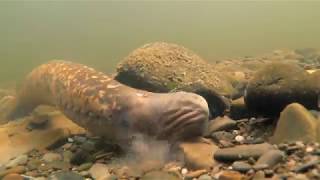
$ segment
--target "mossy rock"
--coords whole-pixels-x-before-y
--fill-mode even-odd
[[[296,102],[301,104],[309,109],[318,109],[318,104],[319,84],[316,77],[313,77],[303,69],[296,64],[282,63],[270,63],[256,73],[253,77],[249,82],[245,94],[245,103],[249,109],[262,114],[276,116],[289,104]]]
[[[169,92],[174,90],[179,91],[184,91],[193,92],[201,95],[207,99],[212,114],[222,114],[229,106],[224,101],[222,96],[229,97],[233,96],[236,92],[232,85],[226,80],[222,72],[217,72],[214,66],[205,61],[193,52],[179,45],[161,42],[154,42],[156,43],[147,44],[133,51],[118,65],[115,79],[125,84],[135,88],[142,89],[154,92]]]

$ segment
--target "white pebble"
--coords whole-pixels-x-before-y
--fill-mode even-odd
[[[183,175],[186,175],[188,172],[189,171],[185,168],[184,167],[181,171],[182,176]]]
[[[243,142],[245,138],[243,136],[239,135],[235,137],[235,140],[238,142]]]
[[[238,135],[239,133],[239,131],[237,130],[233,130],[232,133],[234,135]]]
[[[72,138],[68,138],[68,142],[71,143],[75,142],[74,141]]]
[[[310,146],[309,145],[306,149],[306,153],[307,151],[309,153],[314,151],[314,148]]]

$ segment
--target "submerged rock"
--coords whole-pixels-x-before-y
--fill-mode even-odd
[[[245,95],[245,102],[249,109],[262,114],[273,115],[278,115],[288,104],[292,103],[297,102],[303,105],[308,108],[318,108],[318,95],[320,91],[320,87],[318,82],[314,82],[313,80],[305,70],[294,64],[282,63],[272,63],[259,70],[254,76],[248,84]]]
[[[277,143],[287,142],[294,141],[300,141],[309,142],[320,141],[317,134],[319,123],[317,119],[303,106],[297,103],[294,103],[289,105],[282,111],[275,130],[274,134],[272,138],[272,142]]]
[[[200,138],[202,139],[197,139],[192,141],[184,142],[180,143],[178,148],[181,151],[180,158],[185,164],[187,168],[194,169],[208,169],[213,166],[214,166],[215,162],[213,159],[214,152],[218,150],[218,147],[211,142],[210,140],[204,139]]]
[[[162,92],[179,91],[179,90],[197,93],[202,96],[208,101],[211,112],[214,115],[220,115],[228,108],[228,104],[222,96],[230,97],[237,92],[221,73],[215,70],[214,66],[205,61],[200,57],[191,51],[179,45],[161,42],[154,42],[156,43],[147,44],[131,52],[128,56],[124,58],[123,62],[118,65],[117,72],[115,79],[125,84],[139,89],[143,89],[154,92]]]

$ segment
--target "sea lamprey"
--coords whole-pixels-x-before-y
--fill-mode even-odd
[[[11,115],[12,118],[22,116],[27,114],[40,104],[55,105],[71,120],[95,134],[118,140],[127,139],[138,133],[161,139],[170,140],[178,140],[202,135],[207,125],[209,114],[208,105],[204,98],[193,93],[182,92],[168,93],[153,93],[132,88],[122,84],[104,74],[84,65],[63,61],[53,61],[35,68],[26,78],[21,88],[18,93],[17,107]]]

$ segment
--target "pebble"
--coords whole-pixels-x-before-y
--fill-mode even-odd
[[[10,168],[20,165],[24,165],[26,164],[28,160],[28,156],[26,155],[21,155],[17,157],[8,162],[5,166],[6,168]]]
[[[245,173],[251,169],[252,169],[252,166],[249,164],[243,161],[235,161],[232,165],[232,170],[239,171],[237,172]]]
[[[184,176],[188,173],[188,169],[184,168],[181,170],[181,174]]]
[[[245,139],[243,136],[239,135],[238,134],[235,138],[236,141],[240,143],[244,141]]]
[[[0,179],[6,175],[11,174],[21,174],[25,173],[25,169],[26,170],[24,166],[18,166],[2,171],[0,171]]]
[[[263,154],[274,148],[273,146],[267,143],[263,143],[263,144],[242,145],[235,146],[235,147],[219,149],[215,152],[214,157],[216,160],[226,162],[240,160],[245,160],[250,158],[250,157],[254,158],[258,158]]]
[[[218,179],[221,180],[240,180],[244,179],[244,176],[240,173],[236,171],[223,171],[220,175]]]

